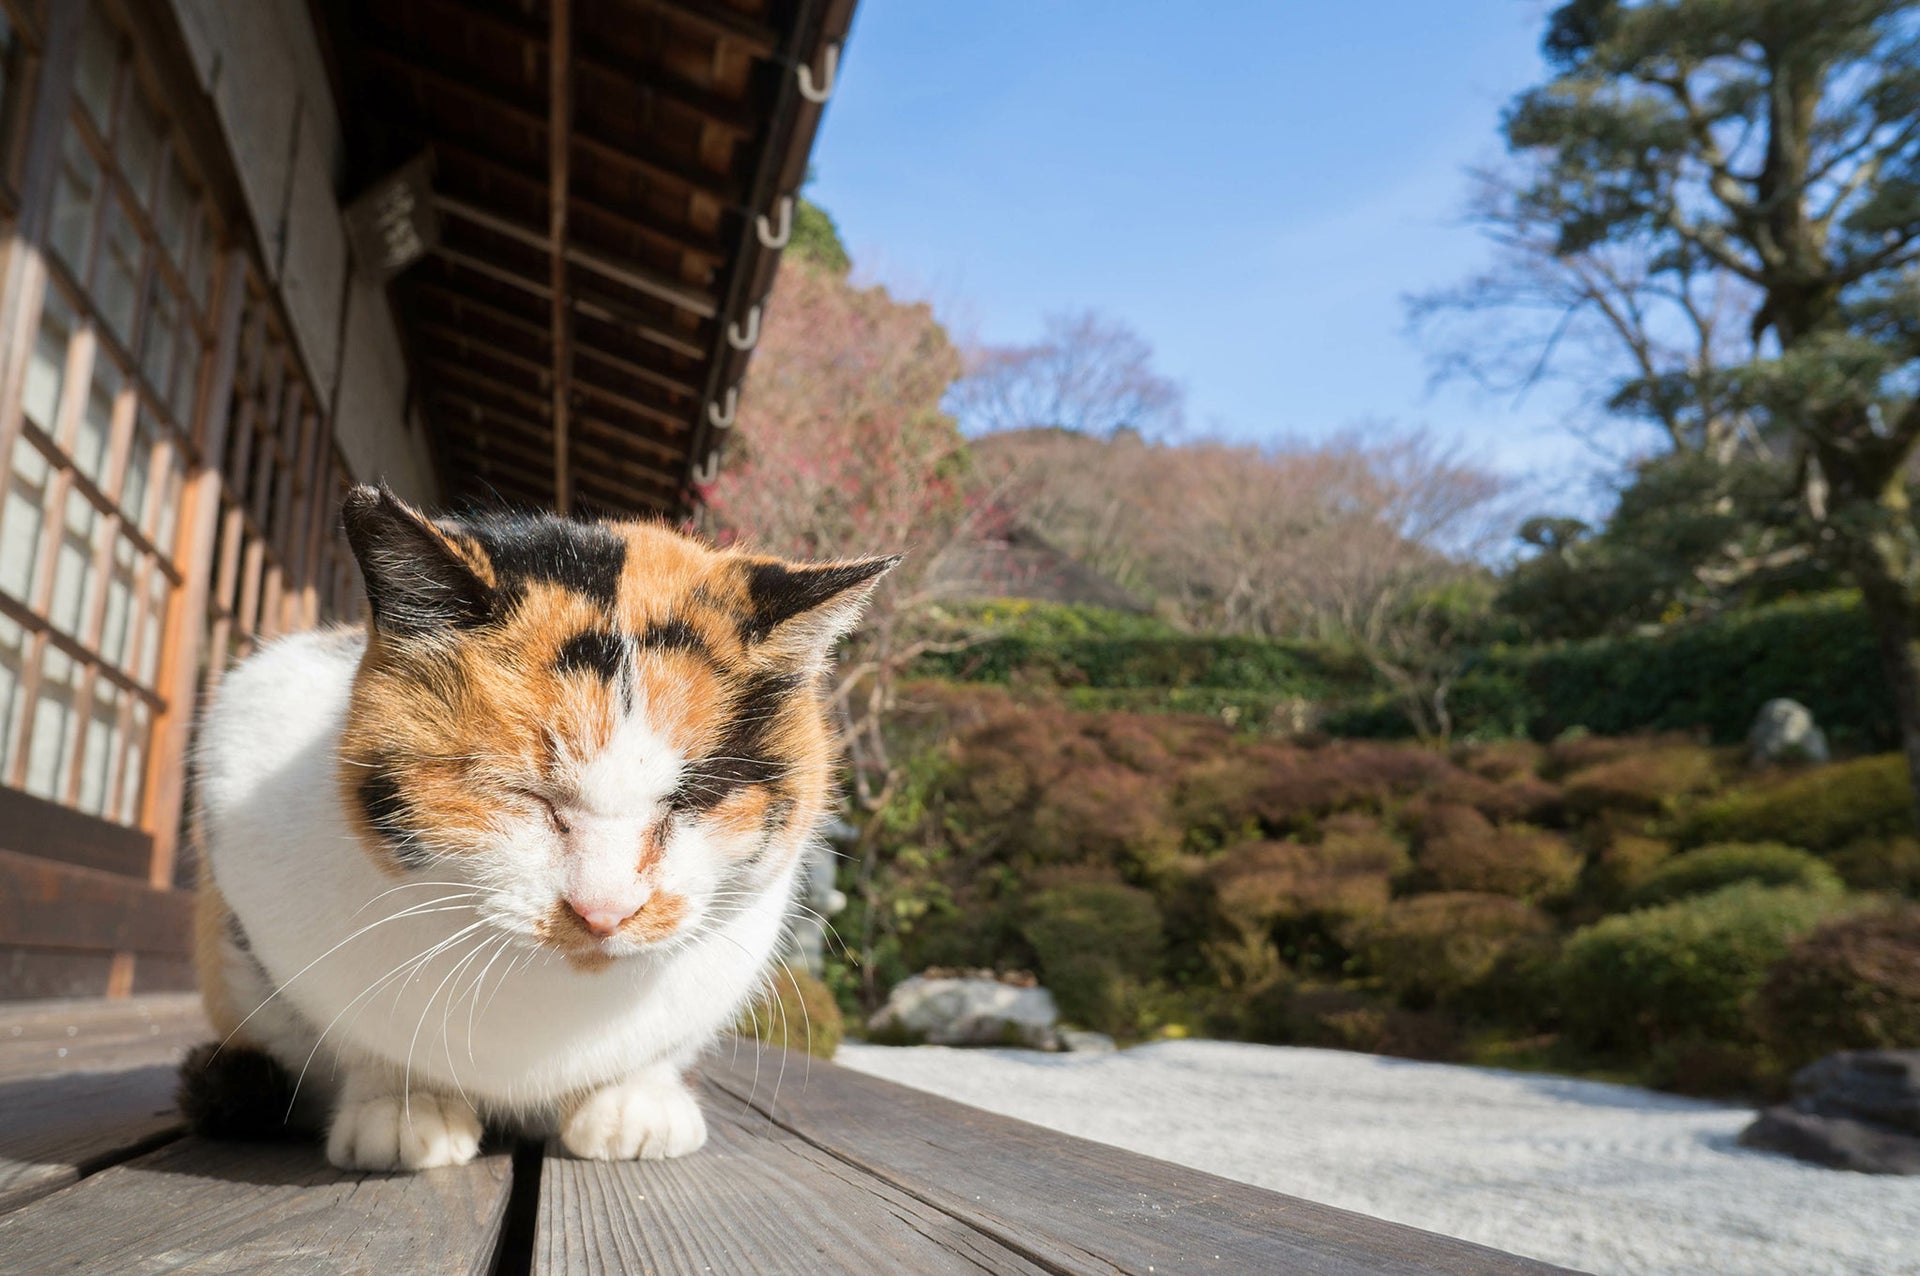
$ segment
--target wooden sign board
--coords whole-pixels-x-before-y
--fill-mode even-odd
[[[439,217],[432,191],[432,153],[426,152],[372,185],[343,211],[343,220],[359,274],[383,283],[429,253],[438,242],[440,231]]]

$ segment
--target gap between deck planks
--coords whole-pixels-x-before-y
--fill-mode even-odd
[[[1286,1271],[1341,1276],[1446,1272],[1537,1273],[1554,1269],[1476,1246],[1279,1195],[1025,1124],[821,1063],[745,1044],[703,1068],[711,1138],[704,1152],[676,1162],[592,1163],[555,1154],[491,1152],[472,1166],[413,1175],[347,1175],[327,1168],[316,1144],[236,1145],[182,1138],[171,1100],[173,1069],[183,1049],[208,1035],[191,998],[0,1006],[0,1270],[439,1273],[540,1272],[848,1273]]]

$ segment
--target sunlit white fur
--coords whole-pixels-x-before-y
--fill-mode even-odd
[[[399,879],[380,870],[356,839],[341,811],[339,745],[364,638],[336,631],[295,636],[270,646],[228,674],[206,720],[199,765],[209,868],[278,993],[239,1031],[335,1102],[333,1160],[362,1168],[416,1168],[465,1160],[474,1153],[475,1114],[562,1134],[580,1155],[672,1155],[699,1146],[705,1131],[677,1074],[734,1019],[759,987],[785,925],[797,856],[781,855],[749,885],[717,886],[728,852],[705,828],[677,826],[649,889],[685,894],[691,905],[678,933],[650,949],[615,937],[604,947],[619,959],[599,970],[580,970],[532,937],[532,923],[570,891],[618,893],[633,876],[633,849],[677,778],[680,760],[648,726],[639,705],[600,757],[577,759],[569,844],[536,812],[503,821],[497,853],[452,855]],[[245,976],[246,958],[228,953],[241,1013],[270,994]]]

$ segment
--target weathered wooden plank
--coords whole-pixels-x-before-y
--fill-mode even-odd
[[[174,1105],[175,1064],[163,1063],[125,1070],[38,1077],[0,1083],[0,1214],[72,1184],[86,1174],[144,1152],[180,1133],[182,1124]]]
[[[511,1175],[508,1154],[491,1153],[464,1167],[396,1175],[345,1174],[328,1167],[317,1144],[219,1144],[188,1138],[106,1170],[0,1218],[0,1268],[21,1272],[210,1273],[342,1273],[478,1275],[491,1269],[508,1199]]]
[[[1276,1193],[1021,1122],[817,1061],[791,1060],[774,1099],[781,1052],[742,1045],[735,1058],[719,1057],[705,1069],[711,1085],[744,1101],[803,1139],[1059,1273],[1202,1271],[1315,1273],[1324,1276],[1407,1276],[1436,1273],[1530,1274],[1562,1270],[1476,1245]]]
[[[98,819],[14,789],[0,788],[0,849],[56,860],[146,881],[148,874],[153,838],[144,832]]]
[[[0,934],[11,943],[34,947],[185,954],[190,951],[192,900],[185,892],[159,891],[116,874],[64,865],[0,849]]]
[[[197,994],[167,994],[115,1000],[96,999],[0,1004],[0,1081],[64,1072],[129,1068],[177,1062],[186,1049],[211,1037]]]
[[[548,1151],[541,1178],[533,1260],[536,1274],[749,1272],[764,1276],[894,1272],[924,1274],[1000,1272],[1038,1275],[1045,1271],[982,1233],[813,1147],[726,1094],[705,1095],[710,1141],[699,1154],[671,1162],[602,1162],[571,1159],[556,1145]]]

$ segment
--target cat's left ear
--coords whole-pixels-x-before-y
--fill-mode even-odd
[[[823,655],[830,646],[854,627],[879,580],[902,561],[903,554],[827,563],[791,563],[774,560],[754,560],[748,566],[747,585],[750,613],[747,634],[758,642],[773,642],[799,653]]]
[[[342,503],[342,523],[363,578],[376,630],[400,637],[419,637],[454,628],[484,624],[491,614],[491,592],[444,532],[386,488],[363,485],[351,490]]]

